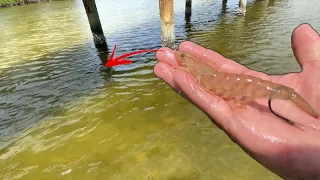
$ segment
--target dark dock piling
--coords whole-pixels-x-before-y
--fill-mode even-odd
[[[185,9],[185,17],[189,17],[190,18],[192,11],[192,0],[186,0]]]
[[[225,15],[227,12],[227,0],[222,0],[222,6],[221,11],[221,15]]]
[[[160,16],[161,28],[161,32],[162,46],[173,48],[175,47],[175,43],[174,24],[174,9],[173,0],[159,0]]]
[[[96,5],[95,0],[83,0],[83,2],[86,12],[90,26],[93,36],[95,46],[99,49],[105,49],[107,46],[106,39],[104,35],[103,31],[99,17]]]

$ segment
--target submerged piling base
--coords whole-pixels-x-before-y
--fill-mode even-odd
[[[186,0],[185,9],[185,15],[186,17],[190,17],[191,16],[192,8],[191,9],[192,5],[192,0]]]
[[[246,10],[247,0],[239,0],[239,7],[237,11],[237,15],[241,16],[245,16],[246,12]]]

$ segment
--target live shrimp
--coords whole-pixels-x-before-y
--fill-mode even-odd
[[[211,64],[197,58],[190,54],[180,51],[174,50],[174,56],[178,63],[179,67],[189,72],[194,79],[211,94],[216,95],[220,97],[225,100],[233,99],[240,103],[244,108],[248,102],[254,99],[262,98],[269,100],[269,106],[271,111],[276,115],[282,117],[276,114],[275,114],[271,108],[271,100],[276,99],[282,100],[286,100],[290,101],[298,107],[310,115],[316,118],[319,117],[319,113],[305,100],[296,92],[290,87],[275,83],[252,76],[243,74],[230,73],[222,72],[217,69]],[[281,117],[289,122],[289,123],[294,124],[293,121]]]

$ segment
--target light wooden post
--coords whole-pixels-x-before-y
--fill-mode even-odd
[[[174,9],[173,0],[159,0],[160,16],[161,28],[161,32],[162,46],[165,46],[171,48],[175,48],[175,44],[174,23]]]
[[[239,15],[245,16],[246,12],[246,10],[247,0],[239,0],[239,7],[237,13]]]
[[[95,45],[99,47],[106,46],[106,39],[103,32],[99,17],[97,9],[95,2],[95,0],[83,0],[83,2],[86,12],[90,26],[92,32]]]

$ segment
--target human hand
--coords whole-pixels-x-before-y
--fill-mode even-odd
[[[154,73],[172,87],[172,88],[194,104],[210,117],[212,121],[216,124],[235,142],[252,157],[269,169],[280,176],[286,179],[320,179],[320,118],[315,118],[305,113],[289,102],[278,101],[272,104],[272,109],[305,128],[301,129],[292,126],[270,112],[266,99],[254,100],[250,102],[245,108],[235,108],[228,102],[216,96],[210,94],[191,79],[187,72],[173,68],[177,63],[174,58],[172,49],[166,48],[161,48],[162,51],[158,51],[156,56],[159,61],[154,68]],[[295,56],[302,68],[302,73],[292,73],[280,76],[272,76],[259,72],[251,70],[231,60],[225,58],[221,55],[213,51],[204,48],[191,42],[182,42],[178,48],[197,57],[213,62],[220,71],[229,72],[240,74],[246,74],[291,87],[320,112],[320,37],[308,24],[303,24],[295,29],[292,36],[292,48]]]

